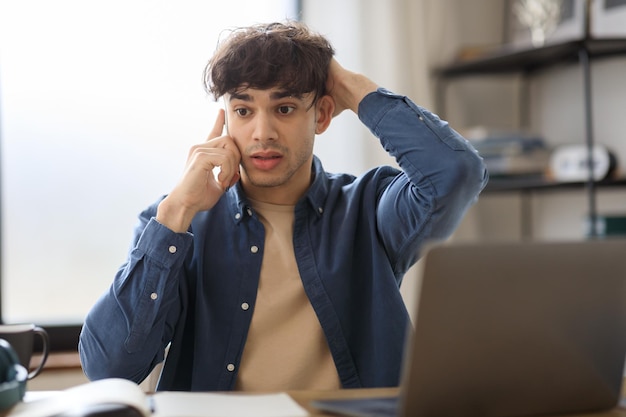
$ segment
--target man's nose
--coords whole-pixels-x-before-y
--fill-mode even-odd
[[[255,119],[255,124],[253,134],[253,139],[259,141],[272,141],[277,139],[277,133],[274,121],[272,119],[269,115],[263,114],[259,114]]]

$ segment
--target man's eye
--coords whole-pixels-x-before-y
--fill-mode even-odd
[[[295,110],[295,108],[291,106],[281,106],[278,108],[278,112],[281,114],[285,115],[290,113]]]
[[[240,116],[246,116],[248,114],[248,110],[244,108],[239,108],[234,111]]]

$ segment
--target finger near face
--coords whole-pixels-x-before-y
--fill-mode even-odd
[[[218,155],[222,155],[224,157],[219,157],[220,165],[222,165],[224,158],[230,158],[233,162],[230,164],[238,166],[241,159],[241,154],[238,147],[230,137],[224,136],[222,137],[216,138],[202,144],[196,145],[192,150],[192,155],[189,157],[193,157],[193,153],[202,153]],[[218,163],[214,163],[213,165],[218,165]]]
[[[205,171],[210,175],[212,179],[221,184],[223,188],[227,188],[234,176],[238,174],[239,170],[240,156],[238,152],[233,152],[222,147],[208,146],[198,146],[191,157],[191,165],[196,167]]]
[[[218,109],[218,113],[213,127],[207,139],[207,141],[209,141],[220,136],[222,136],[224,130],[225,124],[225,114],[223,109]]]

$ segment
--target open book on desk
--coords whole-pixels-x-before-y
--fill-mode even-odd
[[[264,394],[163,391],[152,394],[146,394],[139,385],[124,379],[110,378],[84,384],[61,391],[56,391],[37,399],[30,399],[18,404],[5,417],[84,417],[88,416],[109,417],[249,417],[307,417],[309,413],[301,407],[286,393]]]

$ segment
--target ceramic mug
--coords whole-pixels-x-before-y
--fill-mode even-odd
[[[29,372],[28,379],[32,379],[40,373],[44,366],[48,356],[50,346],[48,334],[44,329],[34,324],[7,324],[5,325],[0,325],[0,339],[4,339],[9,343],[16,353],[22,366],[26,369],[30,369],[30,364],[34,347],[35,337],[41,337],[43,350],[40,362],[33,371]]]

